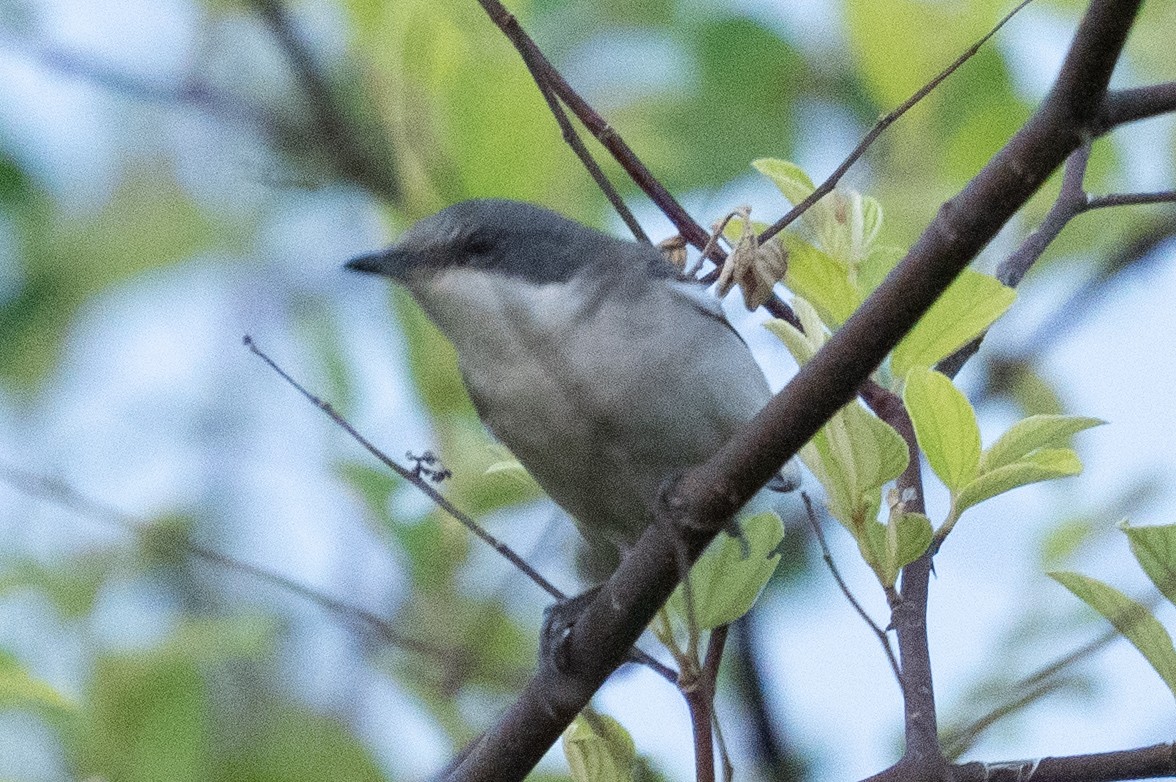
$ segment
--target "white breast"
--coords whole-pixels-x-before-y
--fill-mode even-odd
[[[587,536],[627,547],[645,525],[649,505],[665,477],[704,460],[768,400],[767,384],[745,345],[715,313],[713,299],[701,299],[696,289],[642,276],[608,289],[586,276],[569,282],[538,285],[477,270],[453,268],[439,272],[412,291],[432,319],[456,346],[463,377],[484,422],[522,462],[545,490],[577,520]]]

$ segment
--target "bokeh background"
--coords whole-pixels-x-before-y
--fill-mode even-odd
[[[464,197],[501,196],[535,201],[622,235],[624,230],[566,145],[516,53],[472,0],[288,0],[277,23],[273,3],[238,0],[0,0],[0,778],[18,780],[400,780],[426,777],[506,706],[532,666],[544,595],[378,464],[241,345],[245,333],[394,457],[434,449],[456,475],[442,489],[571,592],[572,525],[530,487],[484,471],[500,458],[461,393],[449,351],[409,304],[378,281],[345,275],[342,262],[390,242],[410,221]],[[1171,523],[1175,466],[1176,210],[1167,205],[1104,210],[1077,218],[1043,259],[960,382],[979,406],[986,443],[1025,413],[1067,411],[1111,422],[1080,438],[1084,476],[1009,494],[966,515],[937,561],[929,621],[941,721],[948,734],[995,710],[1030,701],[958,748],[965,756],[994,760],[1117,749],[1171,739],[1172,696],[1133,648],[1113,640],[1037,682],[1026,678],[1105,633],[1101,622],[1043,573],[1075,568],[1147,599],[1148,591],[1114,522]],[[748,165],[758,156],[794,159],[818,180],[830,172],[877,118],[916,90],[1010,9],[995,0],[534,1],[509,6],[559,68],[704,225],[743,203],[767,221],[788,206]],[[854,779],[884,768],[901,752],[900,695],[873,637],[834,588],[791,498],[787,563],[733,639],[719,709],[742,778]],[[948,82],[887,132],[845,181],[882,201],[885,242],[904,246],[1025,119],[1049,85],[1083,5],[1069,0],[1036,0]],[[625,670],[597,700],[633,733],[650,778],[687,778],[692,766],[687,711],[673,688],[645,671]],[[1125,127],[1096,143],[1087,185],[1095,193],[1161,190],[1176,183],[1176,125],[1170,116]],[[1175,79],[1176,3],[1146,3],[1114,84],[1129,87]],[[885,624],[886,603],[846,535],[829,529],[840,569],[868,610]],[[1041,220],[1058,186],[1053,180],[977,261],[988,271]],[[758,322],[728,303],[776,388],[795,368]],[[655,239],[670,235],[669,225],[610,163],[607,169]],[[536,776],[558,780],[567,770],[555,751]],[[930,492],[931,516],[945,512],[943,494]]]

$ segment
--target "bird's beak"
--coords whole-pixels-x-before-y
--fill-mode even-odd
[[[399,280],[405,268],[406,254],[395,247],[376,253],[362,256],[352,259],[345,264],[345,269],[391,277]]]
[[[357,271],[378,274],[383,273],[384,268],[383,259],[384,253],[378,253],[361,256],[353,259],[344,264],[346,269]]]

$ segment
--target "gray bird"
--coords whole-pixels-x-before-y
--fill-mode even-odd
[[[615,547],[623,556],[647,526],[659,488],[667,478],[703,462],[769,401],[770,388],[745,343],[724,317],[719,303],[699,282],[687,279],[653,246],[620,240],[534,205],[506,200],[472,200],[453,205],[415,224],[389,250],[349,261],[347,268],[387,276],[407,289],[438,328],[455,345],[462,377],[480,418],[555,502],[570,514],[589,543]],[[787,491],[800,483],[797,467],[789,463],[772,488]]]

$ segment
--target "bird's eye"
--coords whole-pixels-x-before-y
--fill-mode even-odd
[[[491,251],[493,243],[490,237],[480,232],[468,236],[463,244],[465,251],[472,255],[483,255],[487,254]]]

